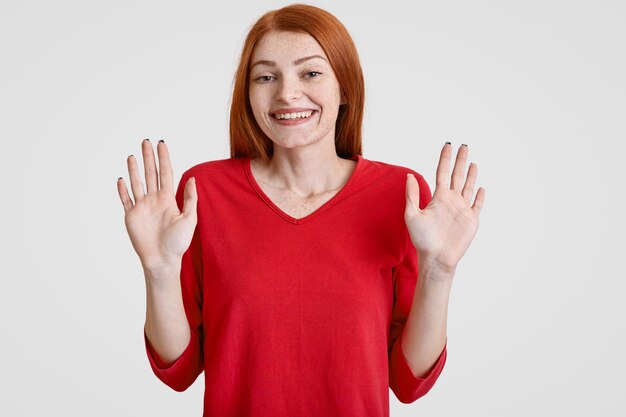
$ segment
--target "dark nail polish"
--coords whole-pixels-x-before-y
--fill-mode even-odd
[[[463,144],[461,145],[467,147],[467,145],[465,144]]]
[[[145,141],[149,141],[149,139],[147,138],[145,139],[143,140]]]
[[[129,155],[127,159],[128,159],[134,155],[131,155],[133,154]]]
[[[452,143],[450,142],[446,142],[446,144],[450,145]]]
[[[118,181],[123,178],[121,176],[120,178],[119,176]]]
[[[159,139],[159,143],[164,143],[164,141],[162,138],[160,141]]]

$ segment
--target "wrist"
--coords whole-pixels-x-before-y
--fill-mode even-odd
[[[442,282],[451,282],[453,279],[456,272],[456,266],[451,266],[442,262],[435,256],[424,253],[418,253],[418,272],[423,281]]]
[[[456,272],[456,265],[452,265],[442,260],[438,256],[425,252],[418,252],[418,261],[420,270],[427,270],[430,275],[440,276],[442,279],[447,277],[452,278]]]
[[[448,274],[440,274],[434,273],[428,270],[424,270],[420,269],[415,289],[414,300],[419,300],[418,302],[425,305],[428,304],[443,305],[447,306],[452,290],[453,277]]]
[[[172,276],[180,277],[179,276],[181,268],[181,262],[180,261],[176,262],[167,262],[153,263],[148,266],[143,264],[144,274],[146,281],[157,283],[170,281]]]

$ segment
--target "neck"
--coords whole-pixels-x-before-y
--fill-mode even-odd
[[[322,152],[308,147],[287,148],[274,145],[274,153],[270,162],[264,166],[259,166],[258,160],[256,167],[260,168],[261,181],[275,188],[289,191],[305,198],[339,189],[345,184],[350,177],[356,162],[338,157],[334,148]]]

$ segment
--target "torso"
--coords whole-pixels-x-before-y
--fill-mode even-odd
[[[343,172],[341,184],[338,188],[304,198],[287,189],[283,189],[272,186],[269,180],[265,176],[263,170],[256,159],[252,159],[250,165],[254,177],[256,181],[266,195],[284,212],[293,218],[300,219],[305,217],[313,213],[336,195],[343,187],[350,177],[356,165],[356,161],[346,160],[346,164],[347,170]]]

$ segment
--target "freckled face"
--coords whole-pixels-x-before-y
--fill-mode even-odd
[[[252,55],[250,75],[249,98],[252,110],[256,120],[262,130],[276,145],[290,148],[303,146],[323,140],[334,141],[335,125],[340,104],[343,104],[340,86],[322,48],[312,36],[300,33],[272,31],[268,33],[258,42]],[[275,116],[277,110],[287,110],[291,113],[303,112],[312,114],[305,118],[291,114],[289,119],[278,120]]]

